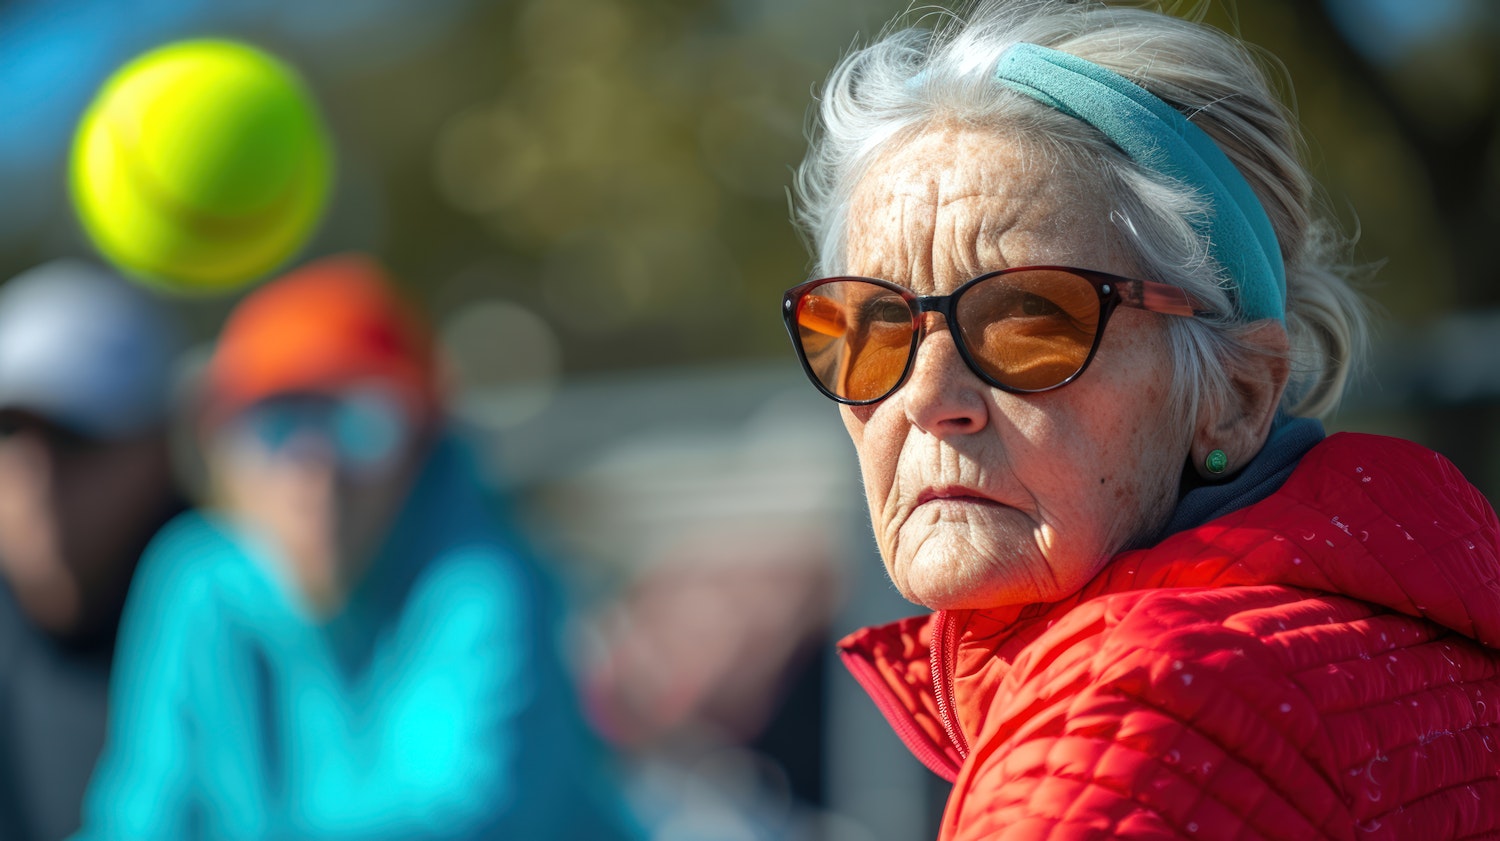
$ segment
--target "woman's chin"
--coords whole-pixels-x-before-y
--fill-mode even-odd
[[[1071,563],[1066,559],[1050,558],[1027,536],[1014,535],[1000,542],[971,540],[972,532],[953,534],[941,529],[923,532],[923,540],[907,542],[908,552],[898,545],[886,568],[899,593],[908,600],[934,610],[983,609],[1056,601],[1076,591],[1097,573],[1097,564]]]
[[[994,608],[1037,601],[1051,588],[1039,586],[1049,583],[1045,562],[1039,557],[1034,559],[1017,557],[1001,563],[993,551],[984,551],[963,541],[952,542],[925,540],[913,555],[898,558],[887,569],[900,595],[912,602],[934,610],[973,609]]]

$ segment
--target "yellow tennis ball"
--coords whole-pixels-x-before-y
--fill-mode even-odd
[[[195,40],[171,44],[142,55],[122,67],[104,85],[81,119],[72,151],[71,184],[75,208],[87,233],[102,254],[130,275],[172,291],[223,291],[269,274],[301,248],[320,220],[330,190],[332,157],[328,135],[311,96],[295,71],[265,53],[240,43],[220,40]]]

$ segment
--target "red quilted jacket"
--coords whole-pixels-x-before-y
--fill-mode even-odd
[[[1059,603],[984,611],[948,611],[856,632],[839,644],[845,661],[916,756],[954,785],[941,829],[941,839],[1500,839],[1500,526],[1490,505],[1444,458],[1406,441],[1340,433],[1314,447],[1276,494],[1148,549],[1118,555],[1083,591]]]

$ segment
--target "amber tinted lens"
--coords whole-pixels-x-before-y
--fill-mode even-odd
[[[915,326],[911,309],[900,295],[876,284],[857,280],[839,280],[820,285],[803,296],[798,304],[796,321],[800,346],[814,375],[826,390],[846,400],[865,401],[881,398],[899,382],[908,362]]]
[[[999,275],[982,281],[965,291],[957,303],[956,318],[966,347],[976,364],[993,380],[1011,388],[1028,391],[1043,390],[1061,384],[1078,372],[1087,361],[1097,333],[1101,309],[1098,292],[1089,281],[1072,273],[1052,270],[1034,270]]]

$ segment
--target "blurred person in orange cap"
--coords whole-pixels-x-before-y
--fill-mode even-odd
[[[393,293],[380,267],[368,258],[348,254],[315,263],[246,299],[229,318],[208,368],[202,420],[214,497],[225,509],[276,542],[283,574],[295,583],[307,609],[321,616],[334,615],[360,577],[441,431],[436,360],[426,329]]]
[[[348,255],[317,261],[251,294],[230,315],[203,381],[201,433],[214,506],[175,519],[148,550],[125,613],[114,684],[110,739],[85,804],[83,838],[469,839],[474,838],[625,838],[633,832],[598,745],[583,724],[558,648],[561,599],[483,489],[464,447],[445,427],[434,347],[424,324],[396,297],[382,268],[368,257]]]
[[[117,624],[136,560],[153,534],[184,506],[173,481],[167,434],[172,363],[180,347],[176,326],[166,306],[97,264],[60,259],[26,271],[0,288],[0,839],[60,839],[77,828],[80,802],[104,739],[109,668]]]

